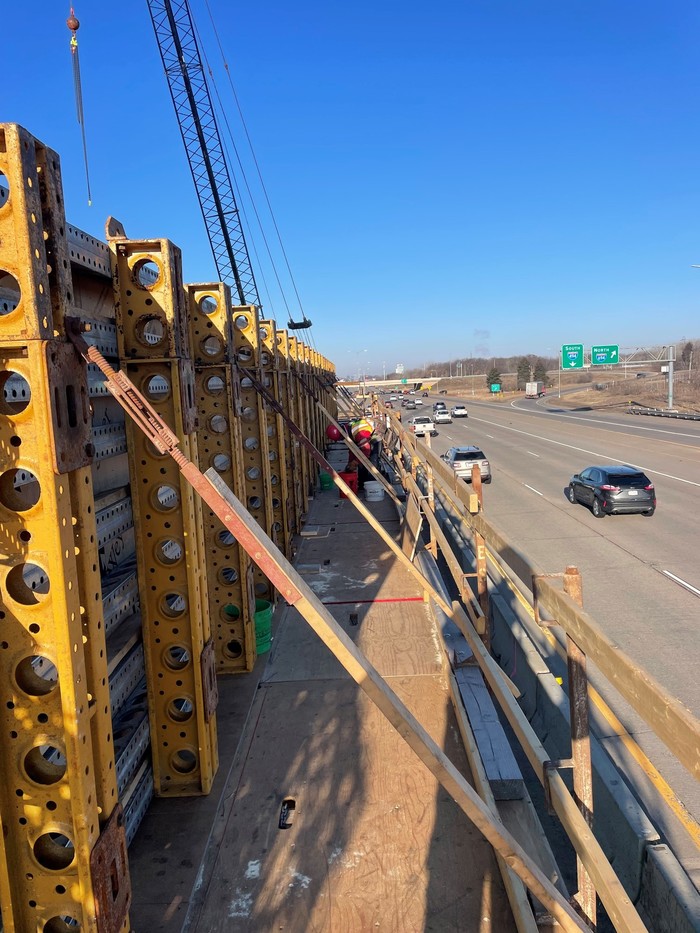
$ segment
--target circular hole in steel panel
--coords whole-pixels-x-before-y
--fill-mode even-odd
[[[15,667],[14,675],[18,688],[28,695],[36,697],[49,695],[56,687],[58,679],[56,667],[48,658],[38,655],[24,657]]]
[[[158,560],[167,566],[176,564],[183,558],[184,551],[181,543],[173,538],[169,538],[159,541],[156,545],[155,552]]]
[[[184,645],[172,644],[166,647],[162,653],[163,664],[173,671],[183,671],[190,663],[190,653]]]
[[[224,434],[228,427],[228,419],[222,415],[218,414],[211,417],[208,421],[209,428],[213,433]]]
[[[219,453],[214,456],[211,462],[214,469],[221,473],[229,469],[231,462],[231,458],[226,454]]]
[[[17,603],[27,606],[37,605],[50,591],[50,581],[47,573],[37,564],[28,562],[17,565],[11,569],[6,578],[6,586],[7,592]]]
[[[253,352],[251,348],[245,347],[237,350],[237,358],[238,362],[243,363],[247,363],[252,361],[253,357]]]
[[[42,933],[78,933],[81,929],[81,925],[77,918],[67,915],[55,916],[49,919],[42,927]]]
[[[153,347],[157,346],[163,342],[167,333],[165,323],[160,317],[149,315],[138,319],[135,326],[135,334],[137,338],[144,346]]]
[[[259,582],[255,584],[254,589],[255,595],[258,597],[263,598],[267,597],[270,591],[267,583]]]
[[[214,357],[218,356],[222,351],[222,342],[218,336],[210,335],[200,342],[200,346],[205,356]]]
[[[167,706],[167,714],[172,721],[179,722],[185,722],[192,718],[194,707],[191,699],[186,697],[176,697],[169,702]]]
[[[219,306],[219,302],[217,297],[213,295],[205,295],[199,298],[198,303],[199,307],[203,314],[209,316],[214,314],[217,310]]]
[[[0,374],[0,413],[7,415],[16,415],[25,410],[31,401],[31,388],[25,377],[16,371],[4,370]]]
[[[259,441],[257,437],[251,436],[244,439],[244,446],[246,450],[253,451],[257,450],[259,446]]]
[[[197,757],[194,750],[183,748],[176,751],[171,757],[171,766],[173,770],[181,774],[190,774],[197,769]]]
[[[244,314],[238,313],[234,319],[234,326],[239,330],[243,330],[249,326],[250,320],[248,316]]]
[[[22,512],[27,511],[37,504],[41,495],[41,488],[37,477],[29,470],[22,468],[15,468],[7,471],[0,476],[0,503],[11,511]]]
[[[164,512],[168,512],[178,508],[180,501],[179,491],[166,483],[158,486],[152,491],[151,496],[152,503],[155,508]]]
[[[159,374],[154,374],[147,378],[144,388],[144,394],[150,400],[156,402],[164,400],[170,393],[170,383],[168,379]]]
[[[74,861],[74,847],[72,841],[62,833],[54,832],[48,832],[38,837],[33,846],[34,855],[38,863],[47,870],[59,871],[64,870]]]
[[[241,614],[240,608],[233,603],[229,603],[224,606],[221,611],[222,616],[225,621],[230,622],[236,621],[240,618]]]
[[[176,618],[182,615],[187,610],[187,600],[183,595],[175,592],[168,592],[161,597],[160,604],[161,613],[170,618]]]
[[[223,378],[218,375],[210,375],[205,380],[204,385],[205,389],[210,395],[215,396],[220,394],[224,391],[225,385]]]
[[[233,534],[227,529],[222,529],[217,534],[217,542],[220,547],[230,547],[237,543]]]
[[[218,573],[218,577],[221,583],[225,585],[233,585],[239,580],[239,573],[232,567],[222,567]]]
[[[159,265],[154,259],[139,259],[133,266],[132,273],[134,283],[140,287],[146,289],[151,289],[157,284],[161,276],[161,270]]]
[[[21,291],[20,286],[16,278],[10,272],[0,269],[0,316],[4,316],[12,313],[19,306],[21,299]]]
[[[243,647],[240,641],[236,639],[230,639],[223,648],[223,653],[229,660],[238,660],[243,654]]]
[[[260,478],[261,472],[258,467],[250,467],[246,472],[247,477],[250,481],[254,481]]]
[[[30,780],[37,784],[44,785],[53,785],[62,779],[66,772],[67,766],[65,756],[59,748],[49,745],[34,746],[24,757],[24,770]]]

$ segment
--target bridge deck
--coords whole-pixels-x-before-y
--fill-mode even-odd
[[[138,860],[131,868],[138,881],[132,918],[138,929],[140,914],[157,924],[170,912],[170,928],[178,930],[187,911],[187,930],[208,933],[215,931],[356,931],[373,930],[509,931],[515,929],[492,850],[427,770],[353,682],[294,609],[278,608],[273,646],[226,782],[217,781],[222,801],[205,851],[196,836],[206,837],[211,829],[193,815],[203,801],[182,801],[194,851],[204,851],[197,885],[191,897],[182,884],[178,902],[167,891],[181,872],[168,841],[177,833],[169,800],[170,823],[164,819],[158,831],[163,856],[176,869],[154,878],[162,861],[154,861],[154,836],[142,863],[152,877],[143,876]],[[308,517],[317,536],[302,538],[296,565],[339,622],[465,775],[469,774],[446,687],[437,630],[414,582],[353,508],[334,491],[318,493]],[[393,505],[386,500],[368,505],[388,529],[399,533]],[[225,694],[239,680],[235,677],[220,684]],[[281,812],[285,801],[292,801],[285,821]]]

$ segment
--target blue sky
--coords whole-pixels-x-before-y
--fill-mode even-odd
[[[448,358],[551,352],[569,341],[635,347],[699,336],[700,252],[698,3],[607,0],[436,0],[435,4],[366,0],[343,5],[307,0],[240,4],[209,0],[307,316],[312,319],[315,345],[345,374],[363,363],[373,372]],[[5,43],[1,120],[21,123],[62,156],[68,220],[99,236],[109,213],[118,217],[131,237],[167,236],[182,248],[187,281],[213,279],[214,267],[144,0],[76,0],[93,200],[87,207],[64,5],[42,0],[23,9]],[[242,139],[203,0],[190,0],[237,139]],[[287,313],[265,262],[254,270],[271,285],[264,312],[286,324]],[[292,313],[299,316],[287,278],[283,281]],[[254,189],[254,173],[241,145]]]

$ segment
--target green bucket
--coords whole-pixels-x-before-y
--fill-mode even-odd
[[[256,648],[258,654],[263,654],[270,650],[271,644],[271,631],[272,605],[268,600],[256,599],[256,610],[254,615],[254,619],[256,636]]]
[[[332,489],[334,484],[333,479],[329,474],[325,472],[321,472],[319,475],[320,486],[322,490],[328,490]]]

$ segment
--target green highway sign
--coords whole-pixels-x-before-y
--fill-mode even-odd
[[[401,381],[402,384],[407,384],[407,379],[405,378],[404,377]]]
[[[561,360],[563,369],[576,368],[583,368],[584,364],[584,346],[581,344],[571,344],[567,345],[563,345],[561,349]]]
[[[608,345],[606,346],[592,346],[591,351],[591,365],[606,365],[619,363],[619,345]]]
[[[498,383],[491,384],[490,389],[491,393],[496,393],[500,392],[501,388],[501,384],[499,383]]]

